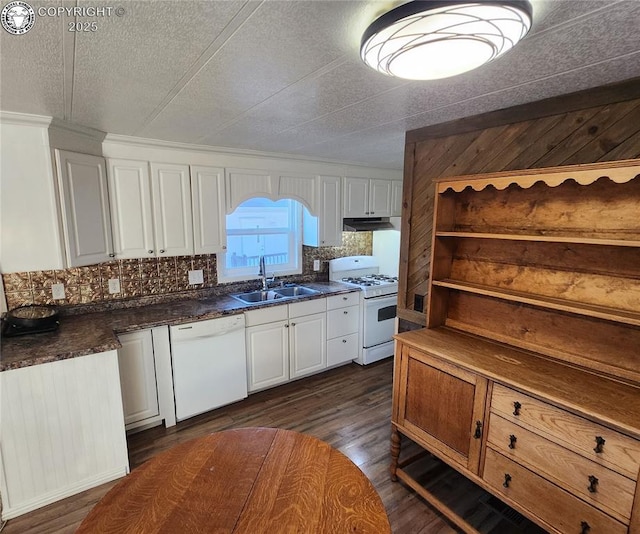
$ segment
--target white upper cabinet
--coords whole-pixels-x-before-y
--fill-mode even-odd
[[[109,187],[112,210],[112,221],[116,256],[120,259],[152,257],[156,256],[153,231],[153,214],[151,198],[151,184],[148,161],[109,159]]]
[[[338,246],[342,245],[341,178],[333,176],[317,176],[316,180],[317,194],[317,217],[312,215],[305,210],[303,224],[303,244],[310,246]]]
[[[194,249],[189,165],[163,164],[151,163],[152,189],[152,199],[154,214],[154,229],[155,241],[159,256],[193,255]]]
[[[376,179],[370,180],[369,193],[369,215],[377,217],[387,217],[391,216],[392,186],[392,180]]]
[[[369,196],[370,180],[367,178],[346,177],[344,181],[344,203],[343,216],[346,218],[361,217],[365,217],[369,215]]]
[[[189,169],[188,165],[161,164],[149,163],[144,161],[109,159],[109,178],[115,240],[116,257],[120,259],[184,255],[192,255],[194,250],[191,189]]]
[[[67,266],[72,267],[89,265],[107,261],[113,257],[113,248],[105,160],[101,157],[59,150],[55,150],[55,155],[58,179],[61,214],[62,231]]]
[[[287,198],[299,201],[310,210],[314,212],[319,212],[317,202],[317,185],[316,176],[290,175],[280,175],[278,189],[278,198]]]
[[[392,180],[380,179],[374,179],[355,177],[346,177],[344,181],[344,206],[343,215],[345,218],[364,217],[389,217],[391,214],[392,190]]]
[[[403,182],[400,180],[392,180],[392,201],[391,216],[396,217],[400,217],[402,214],[402,196]]]
[[[209,254],[221,252],[226,250],[226,228],[224,169],[213,167],[191,166],[191,192],[193,216],[194,245],[196,254]]]
[[[250,198],[260,197],[275,200],[277,197],[277,186],[276,181],[272,175],[266,171],[227,168],[225,173],[226,191],[226,209],[227,213],[232,213],[241,203]]]

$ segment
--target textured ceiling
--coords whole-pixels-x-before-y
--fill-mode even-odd
[[[478,70],[452,78],[430,82],[411,82],[389,78],[368,69],[359,59],[359,37],[370,21],[390,6],[390,2],[330,1],[311,0],[263,1],[215,0],[205,1],[175,0],[45,2],[29,1],[34,8],[64,6],[125,8],[124,16],[96,17],[39,16],[29,33],[16,37],[0,29],[0,106],[2,110],[47,115],[111,133],[208,145],[283,153],[402,169],[404,131],[640,76],[640,0],[533,0],[534,20],[532,31],[513,51]],[[96,22],[96,32],[68,32],[71,22]]]

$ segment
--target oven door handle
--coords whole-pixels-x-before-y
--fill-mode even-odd
[[[363,299],[366,306],[368,304],[373,305],[380,306],[380,304],[386,305],[385,301],[388,301],[388,305],[397,304],[397,294],[391,295],[385,295],[367,298]]]

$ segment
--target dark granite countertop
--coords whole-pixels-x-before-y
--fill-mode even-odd
[[[358,289],[337,282],[303,283],[307,287],[318,290],[319,294],[308,296],[257,304],[245,304],[229,296],[219,296],[200,299],[188,299],[144,306],[60,317],[60,327],[54,332],[6,338],[1,339],[0,356],[0,371],[16,369],[85,355],[113,350],[121,346],[116,334],[155,327],[178,324],[236,314],[249,310],[323,297],[332,294],[351,292]]]

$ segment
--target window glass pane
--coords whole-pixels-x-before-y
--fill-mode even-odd
[[[231,214],[227,215],[227,253],[218,257],[218,277],[223,281],[254,279],[258,277],[259,257],[264,255],[268,276],[301,273],[301,206],[298,202],[287,199],[273,201],[263,198],[254,198],[245,201]]]

